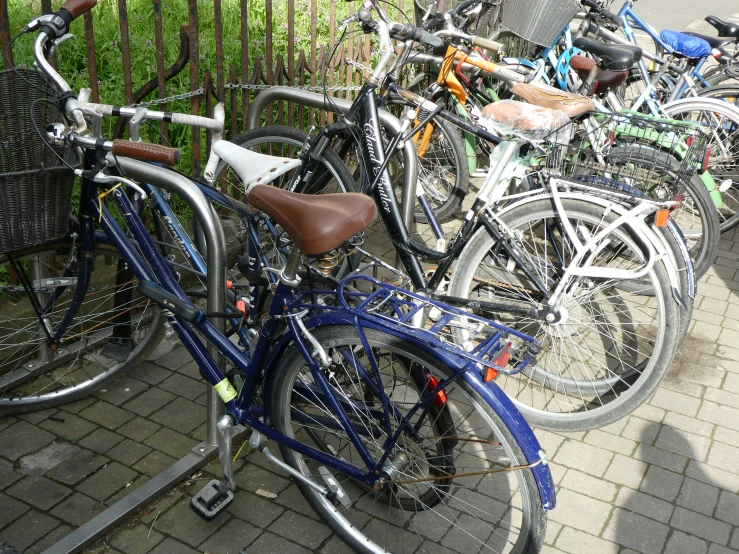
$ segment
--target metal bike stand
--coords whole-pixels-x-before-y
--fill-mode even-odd
[[[348,100],[330,97],[330,103],[324,95],[290,87],[276,86],[264,90],[255,98],[249,109],[246,121],[247,129],[254,129],[260,127],[260,118],[266,106],[277,100],[284,100],[294,103],[336,113],[347,113],[351,107],[352,102]],[[403,146],[404,158],[404,181],[401,198],[403,222],[410,234],[413,232],[415,222],[414,211],[418,173],[418,160],[416,150],[412,140],[407,140]],[[398,118],[385,110],[378,110],[381,124],[391,135],[395,136],[400,132],[401,124]]]
[[[217,422],[223,411],[223,405],[213,387],[209,385],[207,400],[207,438],[184,457],[46,550],[43,554],[66,554],[77,553],[96,541],[141,509],[181,482],[216,456],[217,452]],[[208,282],[207,311],[225,312],[225,239],[221,228],[210,204],[199,190],[188,178],[144,162],[119,157],[115,160],[132,179],[146,182],[177,194],[184,198],[192,208],[202,227],[208,251]],[[225,360],[210,344],[208,349],[221,369],[225,368]],[[215,319],[214,324],[220,332],[225,332],[225,319]],[[240,435],[246,432],[246,428],[238,427],[234,431]]]

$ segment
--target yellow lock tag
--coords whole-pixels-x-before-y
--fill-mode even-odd
[[[236,390],[226,377],[221,382],[217,383],[214,387],[216,391],[223,401],[225,403],[227,403],[238,396],[238,392]]]

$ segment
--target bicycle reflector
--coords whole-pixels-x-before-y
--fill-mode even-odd
[[[434,406],[439,407],[439,408],[445,405],[447,401],[447,397],[446,393],[441,389],[434,398],[433,402]],[[429,373],[426,374],[427,386],[427,390],[430,392],[434,390],[439,385],[439,381],[434,376]]]
[[[666,209],[661,209],[656,212],[655,222],[655,226],[661,228],[665,227],[667,225],[669,218],[670,210],[665,208]]]
[[[493,361],[493,365],[504,369],[508,364],[510,359],[510,349],[513,343],[509,342],[506,345]],[[483,376],[483,380],[486,384],[497,377],[498,371],[492,367],[486,367]]]
[[[701,174],[707,171],[710,159],[710,147],[707,147],[705,151],[699,172]],[[688,147],[692,146],[694,139],[694,135],[689,135],[685,141]]]

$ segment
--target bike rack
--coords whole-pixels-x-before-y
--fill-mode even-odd
[[[217,422],[223,411],[223,404],[213,388],[209,384],[207,400],[207,439],[194,447],[191,452],[126,496],[46,550],[43,554],[70,554],[79,552],[106,534],[140,509],[174,487],[217,455]],[[208,251],[207,267],[210,278],[208,284],[207,311],[225,312],[225,239],[212,207],[195,185],[186,177],[146,163],[121,157],[115,159],[127,175],[178,194],[191,206],[202,227]],[[225,369],[225,361],[215,348],[209,345],[207,349],[221,369]],[[225,332],[225,319],[216,319],[213,323],[221,332]],[[245,427],[236,427],[234,437],[247,433]]]
[[[246,127],[250,130],[260,127],[260,119],[265,107],[275,101],[284,100],[331,112],[345,114],[351,109],[352,101],[332,97],[328,97],[323,94],[308,92],[304,90],[285,86],[274,86],[261,92],[254,100],[249,109],[246,121]],[[401,198],[401,205],[403,221],[410,234],[414,228],[414,210],[418,172],[418,160],[413,141],[407,140],[403,146],[404,156],[404,182]],[[401,124],[398,118],[385,110],[379,110],[380,122],[391,135],[396,136],[400,132]]]

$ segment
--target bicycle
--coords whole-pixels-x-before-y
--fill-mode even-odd
[[[259,336],[243,351],[222,332],[224,320],[243,319],[243,311],[208,312],[192,302],[177,280],[171,266],[145,228],[124,188],[144,199],[147,194],[138,181],[172,189],[190,200],[200,219],[207,242],[209,268],[220,267],[225,253],[222,232],[199,185],[174,172],[140,160],[173,163],[177,152],[166,147],[123,141],[109,141],[87,134],[86,110],[47,61],[47,48],[65,34],[71,21],[95,5],[96,0],[68,0],[59,11],[34,20],[25,31],[39,31],[34,50],[37,64],[62,93],[56,100],[70,117],[72,125],[55,125],[48,136],[57,145],[85,149],[80,212],[83,221],[97,222],[139,279],[138,293],[157,304],[227,407],[218,425],[226,485],[196,494],[194,507],[207,516],[226,506],[234,484],[229,452],[231,429],[237,422],[252,427],[252,446],[293,476],[309,503],[336,533],[358,552],[414,552],[424,539],[422,516],[437,530],[448,530],[449,540],[460,533],[477,548],[488,547],[519,553],[538,553],[543,543],[547,510],[554,508],[554,487],[545,456],[530,428],[508,399],[487,376],[498,371],[521,371],[536,358],[536,342],[530,337],[489,320],[370,278],[357,276],[342,282],[338,291],[299,291],[298,269],[303,255],[319,258],[339,248],[368,225],[377,212],[373,201],[362,194],[300,195],[263,185],[301,162],[259,155],[219,140],[213,148],[249,185],[247,202],[289,231],[294,245],[283,268],[263,268],[277,279],[267,313],[260,319]],[[209,297],[217,304],[224,301],[225,274],[207,273]],[[471,499],[492,494],[511,508],[500,514]],[[224,497],[218,507],[198,505],[198,499],[211,490]],[[462,349],[447,337],[457,330],[469,334],[470,349]],[[278,442],[285,462],[277,461],[265,443],[265,438]],[[91,223],[83,229],[83,243],[97,239]],[[225,373],[216,361],[216,353],[224,356],[233,369]],[[399,523],[410,529],[398,545]],[[108,203],[119,207],[120,224],[112,214]],[[207,351],[195,332],[212,345]],[[300,210],[311,217],[294,218]]]

